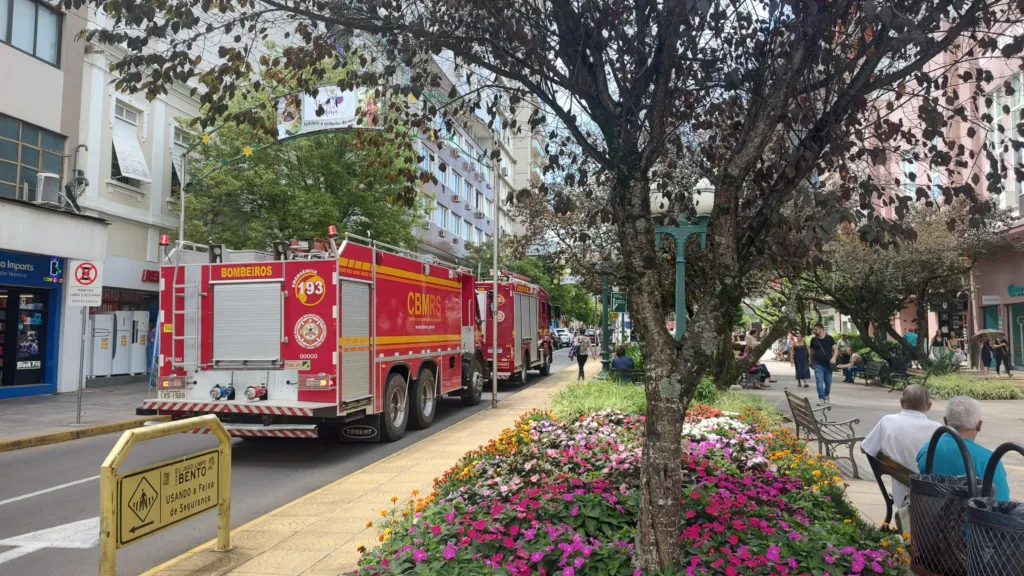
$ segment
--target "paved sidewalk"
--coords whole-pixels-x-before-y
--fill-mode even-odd
[[[552,378],[531,387],[501,402],[498,408],[482,411],[416,444],[234,530],[232,534],[233,549],[227,553],[212,551],[213,541],[151,570],[146,575],[176,576],[193,575],[271,575],[334,576],[357,569],[358,546],[372,547],[377,544],[377,528],[366,528],[366,522],[380,519],[380,510],[392,508],[391,497],[396,496],[404,501],[415,490],[424,495],[433,491],[433,480],[453,465],[465,453],[480,446],[513,424],[521,414],[535,408],[548,408],[554,394],[576,379],[576,365],[571,365]],[[590,376],[600,371],[600,363],[590,362],[587,372]]]
[[[869,387],[859,384],[843,384],[841,374],[834,377],[831,393],[831,409],[828,413],[829,420],[842,421],[858,418],[860,423],[854,425],[858,436],[865,437],[883,416],[900,411],[899,392],[889,393],[887,388]],[[978,442],[992,449],[1007,441],[1024,441],[1024,400],[1001,400],[997,401],[981,401],[983,425]],[[860,480],[852,478],[852,468],[847,461],[837,461],[842,474],[849,484],[848,493],[852,501],[865,517],[878,524],[885,520],[885,506],[869,465],[858,444],[854,449]],[[797,388],[793,368],[788,363],[767,361],[766,366],[778,381],[767,390],[753,392],[772,401],[781,413],[789,415],[790,411],[783,392],[787,389],[816,403],[817,399],[813,379],[809,388]],[[1007,471],[1011,494],[1024,498],[1024,460],[1013,452],[1002,458]],[[933,420],[942,422],[946,401],[933,398],[933,408],[927,415]],[[817,452],[817,444],[813,442],[807,445],[813,452]]]
[[[77,393],[22,397],[0,400],[0,446],[9,445],[25,439],[57,434],[77,434],[89,428],[140,419],[134,412],[148,393],[148,383],[131,384],[83,390],[81,424],[76,426]]]

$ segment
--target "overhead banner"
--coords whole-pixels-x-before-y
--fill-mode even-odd
[[[350,128],[379,128],[381,108],[380,103],[371,90],[344,91],[332,86],[319,88],[315,97],[305,93],[291,94],[280,99],[277,104],[278,138],[283,139],[299,135],[328,130],[334,130]],[[318,115],[317,111],[322,107],[323,114]]]

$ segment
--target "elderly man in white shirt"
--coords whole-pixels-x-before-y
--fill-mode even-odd
[[[916,457],[921,447],[929,441],[934,432],[941,424],[928,418],[926,413],[932,406],[926,387],[919,385],[908,385],[903,392],[900,401],[902,409],[899,413],[884,416],[861,443],[863,451],[872,456],[882,453],[915,473],[919,472]],[[910,488],[892,479],[892,496],[896,506],[901,506]]]

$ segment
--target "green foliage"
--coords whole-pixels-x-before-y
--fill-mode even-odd
[[[771,402],[762,396],[746,392],[729,392],[721,392],[710,404],[724,412],[742,413],[752,410],[760,412],[769,425],[779,425],[782,421],[782,415]]]
[[[1011,381],[995,379],[989,380],[972,378],[961,374],[953,374],[937,376],[933,374],[929,378],[926,385],[930,393],[936,398],[947,399],[957,396],[968,396],[980,400],[1007,400],[1024,398],[1024,392]]]
[[[632,343],[627,346],[627,355],[633,358],[635,369],[639,370],[643,370],[644,366],[644,358],[642,352],[638,343]]]
[[[558,420],[566,422],[575,420],[590,413],[607,409],[617,410],[627,414],[646,415],[646,399],[643,387],[623,384],[610,380],[591,379],[582,383],[572,384],[556,394],[552,401],[552,411]]]
[[[955,362],[952,354],[944,353],[936,360],[930,355],[920,361],[922,367],[929,371],[934,376],[941,376],[954,374],[958,373],[961,367],[959,363]]]
[[[713,379],[709,376],[705,376],[698,384],[694,393],[691,403],[696,403],[713,405],[718,397],[718,391]]]

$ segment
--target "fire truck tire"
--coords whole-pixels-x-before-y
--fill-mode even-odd
[[[525,386],[528,381],[528,369],[530,365],[530,358],[528,354],[524,356],[522,369],[516,374],[514,376],[511,382],[514,386],[519,387]]]
[[[467,364],[463,366],[470,375],[469,381],[467,383],[467,388],[463,393],[461,397],[463,404],[467,406],[476,406],[481,402],[484,379],[478,360],[474,358]]]
[[[540,376],[548,376],[550,373],[550,369],[552,362],[552,353],[550,349],[542,349],[544,356],[544,361],[539,370]]]
[[[421,370],[419,377],[411,386],[409,407],[410,415],[409,426],[415,429],[425,429],[431,425],[436,414],[437,402],[437,385],[433,371],[428,368]]]
[[[384,440],[389,442],[398,440],[404,435],[409,419],[408,387],[405,380],[401,374],[395,373],[389,377],[385,388],[384,405],[384,410],[381,416],[381,433]]]

